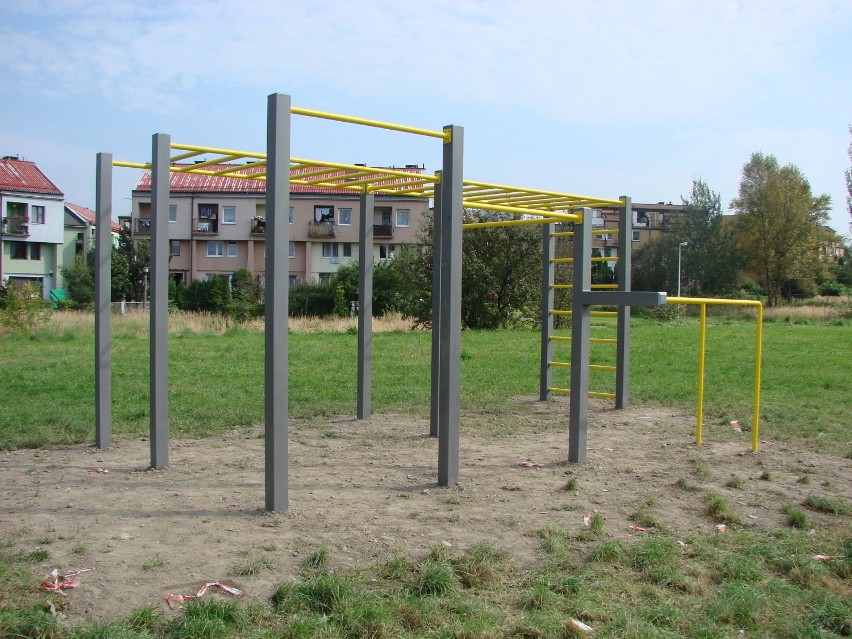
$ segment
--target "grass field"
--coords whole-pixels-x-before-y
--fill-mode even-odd
[[[0,334],[5,382],[0,387],[0,450],[84,441],[93,439],[94,404],[93,337],[90,323],[78,322],[67,328],[60,322],[30,339]],[[762,436],[804,440],[822,450],[848,449],[848,417],[852,412],[849,365],[852,348],[852,326],[841,322],[797,323],[775,322],[765,325],[761,414]],[[204,436],[263,420],[263,335],[256,329],[230,328],[222,332],[186,328],[169,336],[170,431],[176,435]],[[473,412],[502,412],[512,396],[538,394],[539,336],[535,331],[469,332],[462,334],[462,409]],[[289,411],[294,418],[351,414],[355,412],[357,337],[353,332],[293,332],[290,336]],[[698,326],[695,320],[664,323],[633,319],[630,392],[632,402],[676,406],[696,410]],[[708,326],[705,393],[705,419],[708,423],[738,419],[745,428],[751,423],[755,324],[745,320],[711,319]],[[428,414],[431,336],[428,332],[393,331],[374,335],[373,411]],[[148,430],[148,339],[138,319],[115,323],[113,346],[113,413],[115,434],[144,433]],[[612,373],[592,371],[591,390],[613,390]],[[592,363],[613,363],[613,346],[594,344]],[[606,337],[615,335],[610,321],[593,322],[593,336]],[[568,368],[555,370],[554,385],[568,387]],[[569,359],[567,342],[557,346],[556,361]]]
[[[546,527],[538,529],[539,561],[518,567],[506,551],[485,544],[451,553],[439,545],[422,557],[400,556],[343,570],[331,570],[328,548],[318,547],[307,554],[302,575],[279,585],[269,605],[249,605],[213,598],[190,603],[181,614],[167,615],[153,607],[137,610],[114,622],[68,629],[61,626],[62,597],[41,593],[33,566],[44,560],[39,550],[25,551],[19,539],[36,531],[0,532],[0,636],[87,639],[194,639],[228,637],[339,638],[354,637],[560,638],[585,635],[566,624],[574,617],[596,628],[595,637],[659,639],[737,637],[825,639],[852,636],[852,539],[849,503],[841,499],[815,496],[786,510],[789,526],[770,530],[741,527],[723,496],[706,493],[707,517],[731,526],[725,536],[660,528],[651,535],[628,541],[607,537],[596,524],[581,532]],[[850,445],[852,327],[846,321],[775,321],[765,325],[761,437],[829,455],[852,457]],[[0,334],[4,383],[0,387],[0,450],[92,441],[94,417],[93,337],[90,321],[57,321],[31,339]],[[170,427],[173,435],[208,436],[263,420],[263,334],[256,329],[186,325],[170,335]],[[462,347],[462,406],[466,414],[500,414],[512,411],[511,397],[538,395],[538,334],[530,331],[465,332]],[[293,332],[290,336],[290,413],[295,419],[355,413],[356,336],[343,328],[337,332]],[[693,318],[667,324],[633,319],[630,401],[695,410],[698,326]],[[737,420],[747,429],[751,422],[754,323],[717,317],[708,328],[705,422]],[[431,334],[426,332],[390,331],[374,335],[373,409],[378,412],[428,413]],[[148,341],[137,319],[115,323],[113,350],[114,430],[119,435],[145,434],[148,429]],[[637,522],[654,527],[654,503],[647,503],[635,513]],[[592,389],[611,390],[611,376],[594,372]],[[611,363],[611,346],[593,349],[594,363]],[[609,321],[596,321],[593,336],[613,336]],[[567,386],[567,369],[557,372],[555,384]],[[809,521],[818,514],[830,523],[817,527]],[[820,553],[832,556],[827,562],[813,559]]]

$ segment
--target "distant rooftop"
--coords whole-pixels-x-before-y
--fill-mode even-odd
[[[63,196],[62,191],[38,168],[34,162],[19,159],[15,156],[5,156],[0,161],[0,190],[7,191]]]

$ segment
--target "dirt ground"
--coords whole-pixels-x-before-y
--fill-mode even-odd
[[[607,536],[632,536],[630,516],[645,499],[656,497],[653,512],[670,531],[714,530],[714,523],[703,512],[702,493],[677,488],[678,480],[726,495],[750,526],[783,526],[782,504],[799,504],[811,491],[852,499],[848,459],[804,451],[764,436],[759,454],[750,453],[750,436],[719,423],[706,426],[704,446],[694,446],[694,416],[669,409],[642,408],[618,411],[594,402],[590,408],[588,462],[567,465],[567,426],[567,400],[544,403],[518,397],[511,415],[464,415],[462,420],[460,484],[446,488],[437,488],[437,440],[428,437],[428,421],[397,415],[378,415],[365,422],[348,418],[290,423],[289,512],[280,514],[264,513],[264,453],[261,427],[236,431],[212,439],[172,439],[168,469],[148,471],[149,443],[143,439],[118,438],[108,451],[84,445],[0,453],[0,534],[14,537],[23,552],[48,551],[38,570],[94,568],[79,576],[80,587],[68,592],[67,623],[114,619],[146,604],[166,610],[166,594],[192,594],[206,581],[221,581],[242,588],[244,599],[267,602],[277,584],[296,578],[309,551],[327,545],[332,566],[361,565],[398,554],[421,557],[431,545],[441,544],[457,553],[485,541],[510,551],[519,566],[535,562],[538,539],[526,533],[548,526],[582,531],[584,512],[602,514]],[[270,569],[248,576],[234,576],[240,566],[265,559]],[[734,473],[743,480],[742,490],[724,486]],[[577,490],[565,491],[569,476],[577,476]],[[542,464],[541,469],[519,466],[520,460]],[[512,435],[493,435],[501,427],[512,431]],[[772,475],[769,481],[759,479],[765,469]],[[817,524],[823,515],[808,513]],[[696,474],[696,465],[710,471]],[[797,480],[806,473],[808,485]],[[109,472],[90,472],[96,466]]]

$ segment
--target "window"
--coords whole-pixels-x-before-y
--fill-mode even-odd
[[[332,273],[319,273],[318,278],[320,283],[325,284],[329,284],[331,281],[332,277]]]
[[[177,205],[169,205],[169,222],[172,223],[176,223],[177,221]]]
[[[339,208],[339,218],[338,225],[351,225],[352,221],[352,208]]]
[[[315,209],[314,218],[316,223],[333,223],[334,219],[334,206],[317,205],[313,208]]]
[[[395,245],[391,244],[380,244],[379,247],[380,259],[392,259],[394,254]]]
[[[410,227],[410,210],[406,209],[397,209],[397,214],[396,227]]]
[[[601,234],[598,236],[600,240],[607,241],[611,239],[611,235],[607,233],[605,234]]]
[[[299,279],[298,276],[294,275],[289,275],[289,285],[291,286],[295,286],[299,283]]]
[[[27,260],[27,243],[23,242],[11,242],[10,253],[11,259],[23,260]]]
[[[294,222],[294,207],[290,206],[292,207],[289,207],[289,224],[293,224]]]
[[[632,238],[631,238],[633,242],[636,242],[640,241],[640,233],[642,233],[638,230],[633,230],[632,233]]]
[[[611,249],[609,248],[605,248],[604,251],[604,257],[611,257]]]
[[[338,244],[335,242],[322,242],[322,257],[327,258],[335,258],[339,256],[338,249]]]
[[[45,224],[45,206],[34,205],[31,207],[32,215],[31,223],[36,224]]]
[[[237,257],[237,242],[233,241],[228,243],[228,250],[227,255],[229,258],[233,258]]]
[[[352,244],[349,242],[345,242],[347,243],[343,243],[343,249],[342,253],[344,258],[351,258],[352,256]]]
[[[181,244],[180,240],[170,240],[170,254],[173,256],[179,256],[180,254]]]
[[[217,219],[218,205],[206,204],[199,204],[199,218],[202,219],[212,220]]]
[[[207,257],[222,257],[224,254],[224,243],[221,241],[207,241]]]
[[[223,209],[223,224],[236,224],[236,210],[234,206],[224,206]]]
[[[294,257],[295,259],[295,242],[291,241],[289,243],[289,258],[293,259]]]
[[[41,244],[37,243],[31,243],[30,246],[30,260],[41,260]]]

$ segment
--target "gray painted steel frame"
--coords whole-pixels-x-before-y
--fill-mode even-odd
[[[463,128],[458,126],[448,126],[443,129],[450,132],[451,139],[443,144],[440,214],[441,218],[440,237],[440,354],[438,388],[438,428],[439,434],[438,485],[443,486],[458,482],[459,460],[461,322],[462,241],[463,221]]]
[[[357,419],[369,419],[371,415],[372,332],[373,263],[373,224],[374,194],[365,191],[360,198],[359,243],[359,292],[357,388]]]
[[[110,447],[112,437],[111,406],[111,270],[112,236],[111,224],[112,210],[112,154],[98,153],[96,157],[96,232],[95,259],[96,263],[95,278],[95,314],[96,438],[96,446],[101,449]]]
[[[587,437],[590,343],[589,339],[590,327],[590,307],[583,303],[583,293],[591,290],[591,266],[592,214],[591,209],[583,208],[583,223],[574,223],[573,254],[572,323],[570,394],[569,413],[569,438],[568,461],[573,463],[585,461],[587,453]]]
[[[540,379],[540,401],[551,400],[552,394],[549,389],[552,385],[552,370],[550,363],[553,358],[554,345],[551,339],[554,331],[554,317],[551,311],[554,306],[554,298],[555,266],[552,260],[555,256],[555,240],[553,236],[554,224],[542,224],[542,294],[541,317],[541,356]]]
[[[441,172],[436,172],[437,181],[434,192],[432,245],[433,256],[432,265],[432,341],[430,382],[431,386],[430,427],[430,437],[439,437],[439,414],[440,396],[439,389],[440,371],[441,315],[440,310],[441,288],[441,190],[440,181],[442,177]]]
[[[630,343],[630,306],[622,306],[617,309],[616,346],[616,361],[615,408],[620,409],[627,409],[629,402],[629,365]],[[632,202],[630,197],[621,196],[625,204],[619,220],[617,273],[618,291],[629,292],[632,286],[632,240],[631,236],[632,224]]]
[[[151,296],[150,317],[150,419],[150,437],[151,467],[157,469],[168,466],[168,436],[169,426],[168,403],[168,301],[169,245],[168,230],[170,162],[170,136],[166,134],[154,134],[152,140],[151,245],[150,292]]]
[[[288,299],[289,277],[289,201],[291,102],[290,96],[281,94],[268,95],[267,112],[267,192],[266,196],[267,224],[265,239],[265,380],[265,510],[270,511],[286,511],[288,507]]]

